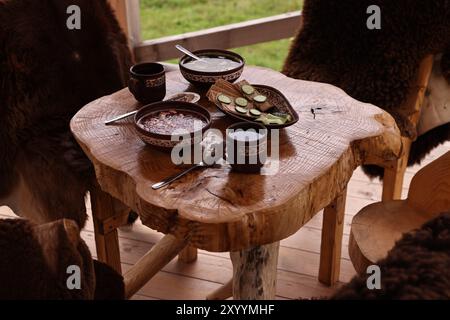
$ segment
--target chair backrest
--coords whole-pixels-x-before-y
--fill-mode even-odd
[[[421,61],[417,75],[415,83],[416,84],[411,87],[406,100],[399,109],[412,110],[412,112],[409,118],[412,124],[417,127],[419,121],[426,92],[433,66],[434,59],[433,55],[428,55]]]
[[[126,39],[121,30],[106,0],[57,0],[39,1],[11,0],[0,2],[0,195],[0,199],[12,191],[13,183],[18,178],[12,176],[17,154],[31,137],[42,135],[42,132],[60,132],[69,131],[69,122],[71,117],[88,102],[123,88],[128,80],[128,69],[132,62]],[[81,30],[70,30],[66,25],[68,17],[67,8],[71,5],[78,5],[81,10]]]
[[[448,152],[429,164],[416,173],[411,182],[407,201],[410,206],[421,211],[426,212],[433,215],[450,210],[450,152]]]

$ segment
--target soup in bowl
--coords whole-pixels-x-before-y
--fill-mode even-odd
[[[241,76],[245,62],[244,58],[238,54],[230,51],[217,49],[205,49],[192,52],[203,60],[200,61],[196,60],[186,55],[181,58],[179,64],[180,70],[185,79],[196,86],[203,88],[207,88],[213,84],[219,79],[223,79],[228,81],[233,82]]]
[[[194,137],[197,133],[201,135],[210,127],[211,121],[211,115],[206,109],[199,105],[194,103],[175,101],[166,101],[162,102],[157,102],[146,106],[139,110],[135,116],[135,127],[140,138],[147,144],[159,149],[170,150],[181,141],[186,144],[193,144],[195,141]]]

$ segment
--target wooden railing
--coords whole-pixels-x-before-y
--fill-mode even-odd
[[[188,33],[164,37],[151,40],[141,41],[139,6],[139,0],[108,0],[114,9],[121,25],[128,37],[130,46],[134,52],[136,61],[163,61],[174,58],[179,57],[180,53],[174,47],[175,44],[180,44],[191,50],[207,48],[215,48],[228,49],[282,39],[289,38],[295,35],[300,25],[301,13],[300,11],[286,13],[278,15],[232,24],[217,27]]]

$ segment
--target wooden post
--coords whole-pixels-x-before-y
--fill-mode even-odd
[[[342,241],[344,221],[346,196],[346,188],[340,196],[339,196],[328,206],[324,210],[320,257],[319,277],[319,281],[330,286],[337,282],[339,278]]]
[[[256,247],[236,252],[231,252],[230,254],[233,265],[233,296],[235,300],[271,300],[275,299],[276,289],[277,267],[279,247],[279,241],[271,244]]]
[[[128,42],[131,50],[134,52],[134,48],[141,42],[140,19],[140,6],[139,8],[140,0],[108,0],[115,13],[121,27],[128,39]]]

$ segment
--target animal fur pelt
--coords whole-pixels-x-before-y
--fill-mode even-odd
[[[368,275],[359,275],[355,277],[347,284],[338,290],[332,299],[386,299],[390,300],[405,299],[450,299],[450,213],[445,213],[426,223],[419,229],[404,235],[395,245],[386,258],[377,263],[381,272],[381,290],[369,290],[366,283]]]
[[[305,0],[302,15],[302,27],[293,42],[282,71],[288,76],[295,78],[329,83],[340,87],[355,99],[377,105],[393,115],[403,135],[412,139],[416,138],[416,128],[408,118],[412,111],[402,107],[416,78],[421,60],[429,54],[436,54],[444,52],[441,62],[442,71],[450,85],[450,1],[446,0],[425,1],[421,0],[400,0],[396,1],[384,0],[375,1],[366,0],[331,1],[327,0]],[[448,127],[437,129],[438,135],[432,132],[413,143],[409,164],[418,163],[433,147],[449,137]],[[369,30],[365,24],[369,16],[366,12],[369,5],[378,5],[381,10],[381,30]],[[378,167],[372,174],[381,175]]]
[[[94,260],[94,267],[96,279],[96,285],[95,289],[94,300],[125,300],[125,290],[124,281],[123,277],[110,267],[104,263]]]
[[[18,219],[0,220],[0,300],[19,299],[84,299],[96,299],[100,300],[109,299],[124,299],[124,286],[122,276],[104,264],[93,260],[88,248],[80,236],[76,223],[70,220],[61,220],[41,225],[36,225],[26,220]],[[80,267],[81,283],[80,289],[70,290],[67,286],[67,280],[71,274],[67,272],[67,268],[72,265]]]
[[[93,299],[95,290],[95,279],[92,258],[86,245],[81,241],[75,243],[66,235],[62,220],[38,227],[25,220],[17,219],[0,220],[0,299]],[[68,276],[66,268],[71,265],[76,265],[80,267],[81,273],[81,290],[68,290],[66,283]]]
[[[84,199],[93,177],[93,167],[77,144],[69,130],[69,121],[79,109],[92,100],[119,90],[126,85],[128,69],[132,62],[126,39],[106,0],[0,0],[0,198],[18,214],[40,223],[55,220],[63,217],[73,219],[82,227],[86,219]],[[69,30],[65,24],[69,16],[66,12],[69,5],[78,5],[81,10],[81,30]]]

